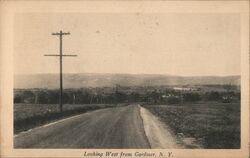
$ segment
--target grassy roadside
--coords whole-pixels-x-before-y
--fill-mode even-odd
[[[240,107],[239,103],[201,103],[199,104],[170,105],[145,105],[143,106],[160,118],[164,123],[166,123],[176,136],[185,141],[189,141],[187,147],[188,148],[196,148],[195,144],[199,144],[202,148],[213,149],[240,149]]]
[[[110,108],[115,107],[118,105],[112,104],[100,104],[80,105],[64,105],[64,110],[61,114],[58,110],[58,105],[38,104],[39,105],[23,104],[15,104],[14,107],[14,134],[18,134],[20,132],[25,131],[38,126],[42,125],[61,119],[86,112],[105,108]]]

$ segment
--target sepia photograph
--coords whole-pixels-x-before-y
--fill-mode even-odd
[[[26,13],[15,16],[15,30],[16,34],[14,52],[15,67],[14,86],[14,141],[15,148],[223,148],[240,148],[240,37],[239,16],[234,14],[132,14],[36,14]]]
[[[12,29],[12,58],[13,62],[12,67],[13,72],[11,102],[12,150],[40,149],[45,150],[50,149],[57,150],[78,149],[82,151],[80,157],[104,157],[108,158],[117,157],[145,157],[149,158],[158,157],[178,157],[172,150],[193,149],[240,150],[246,148],[242,135],[246,135],[248,126],[243,127],[242,117],[246,122],[249,101],[245,88],[248,84],[242,75],[246,69],[243,51],[242,24],[242,14],[235,12],[185,12],[141,11],[101,12],[33,11],[26,12],[22,10],[13,14]],[[160,149],[167,152],[156,152],[150,149]],[[129,148],[136,151],[128,152]],[[245,110],[243,115],[243,105]]]

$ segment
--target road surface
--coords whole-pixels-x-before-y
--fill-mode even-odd
[[[91,112],[86,113],[72,117],[40,127],[31,130],[26,132],[21,133],[14,137],[14,144],[15,148],[102,148],[106,149],[111,148],[151,148],[147,137],[145,133],[142,119],[140,115],[140,109],[139,105],[128,105],[130,106],[111,108],[98,110]]]

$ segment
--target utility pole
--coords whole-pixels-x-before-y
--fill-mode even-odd
[[[53,33],[51,34],[54,35],[59,36],[59,54],[46,54],[43,56],[54,56],[59,57],[59,61],[60,73],[59,72],[60,80],[60,88],[59,103],[59,107],[61,113],[63,110],[63,100],[62,102],[63,94],[63,76],[62,65],[62,61],[63,57],[75,57],[78,55],[64,55],[63,52],[62,44],[62,39],[63,35],[70,35],[70,33],[68,32],[59,31],[61,32],[57,33],[59,32]]]

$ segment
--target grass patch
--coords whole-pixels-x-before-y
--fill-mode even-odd
[[[170,105],[144,105],[147,109],[160,118],[176,135],[181,135],[185,138],[194,138],[203,148],[212,149],[240,149],[240,103],[200,103],[198,104]]]

